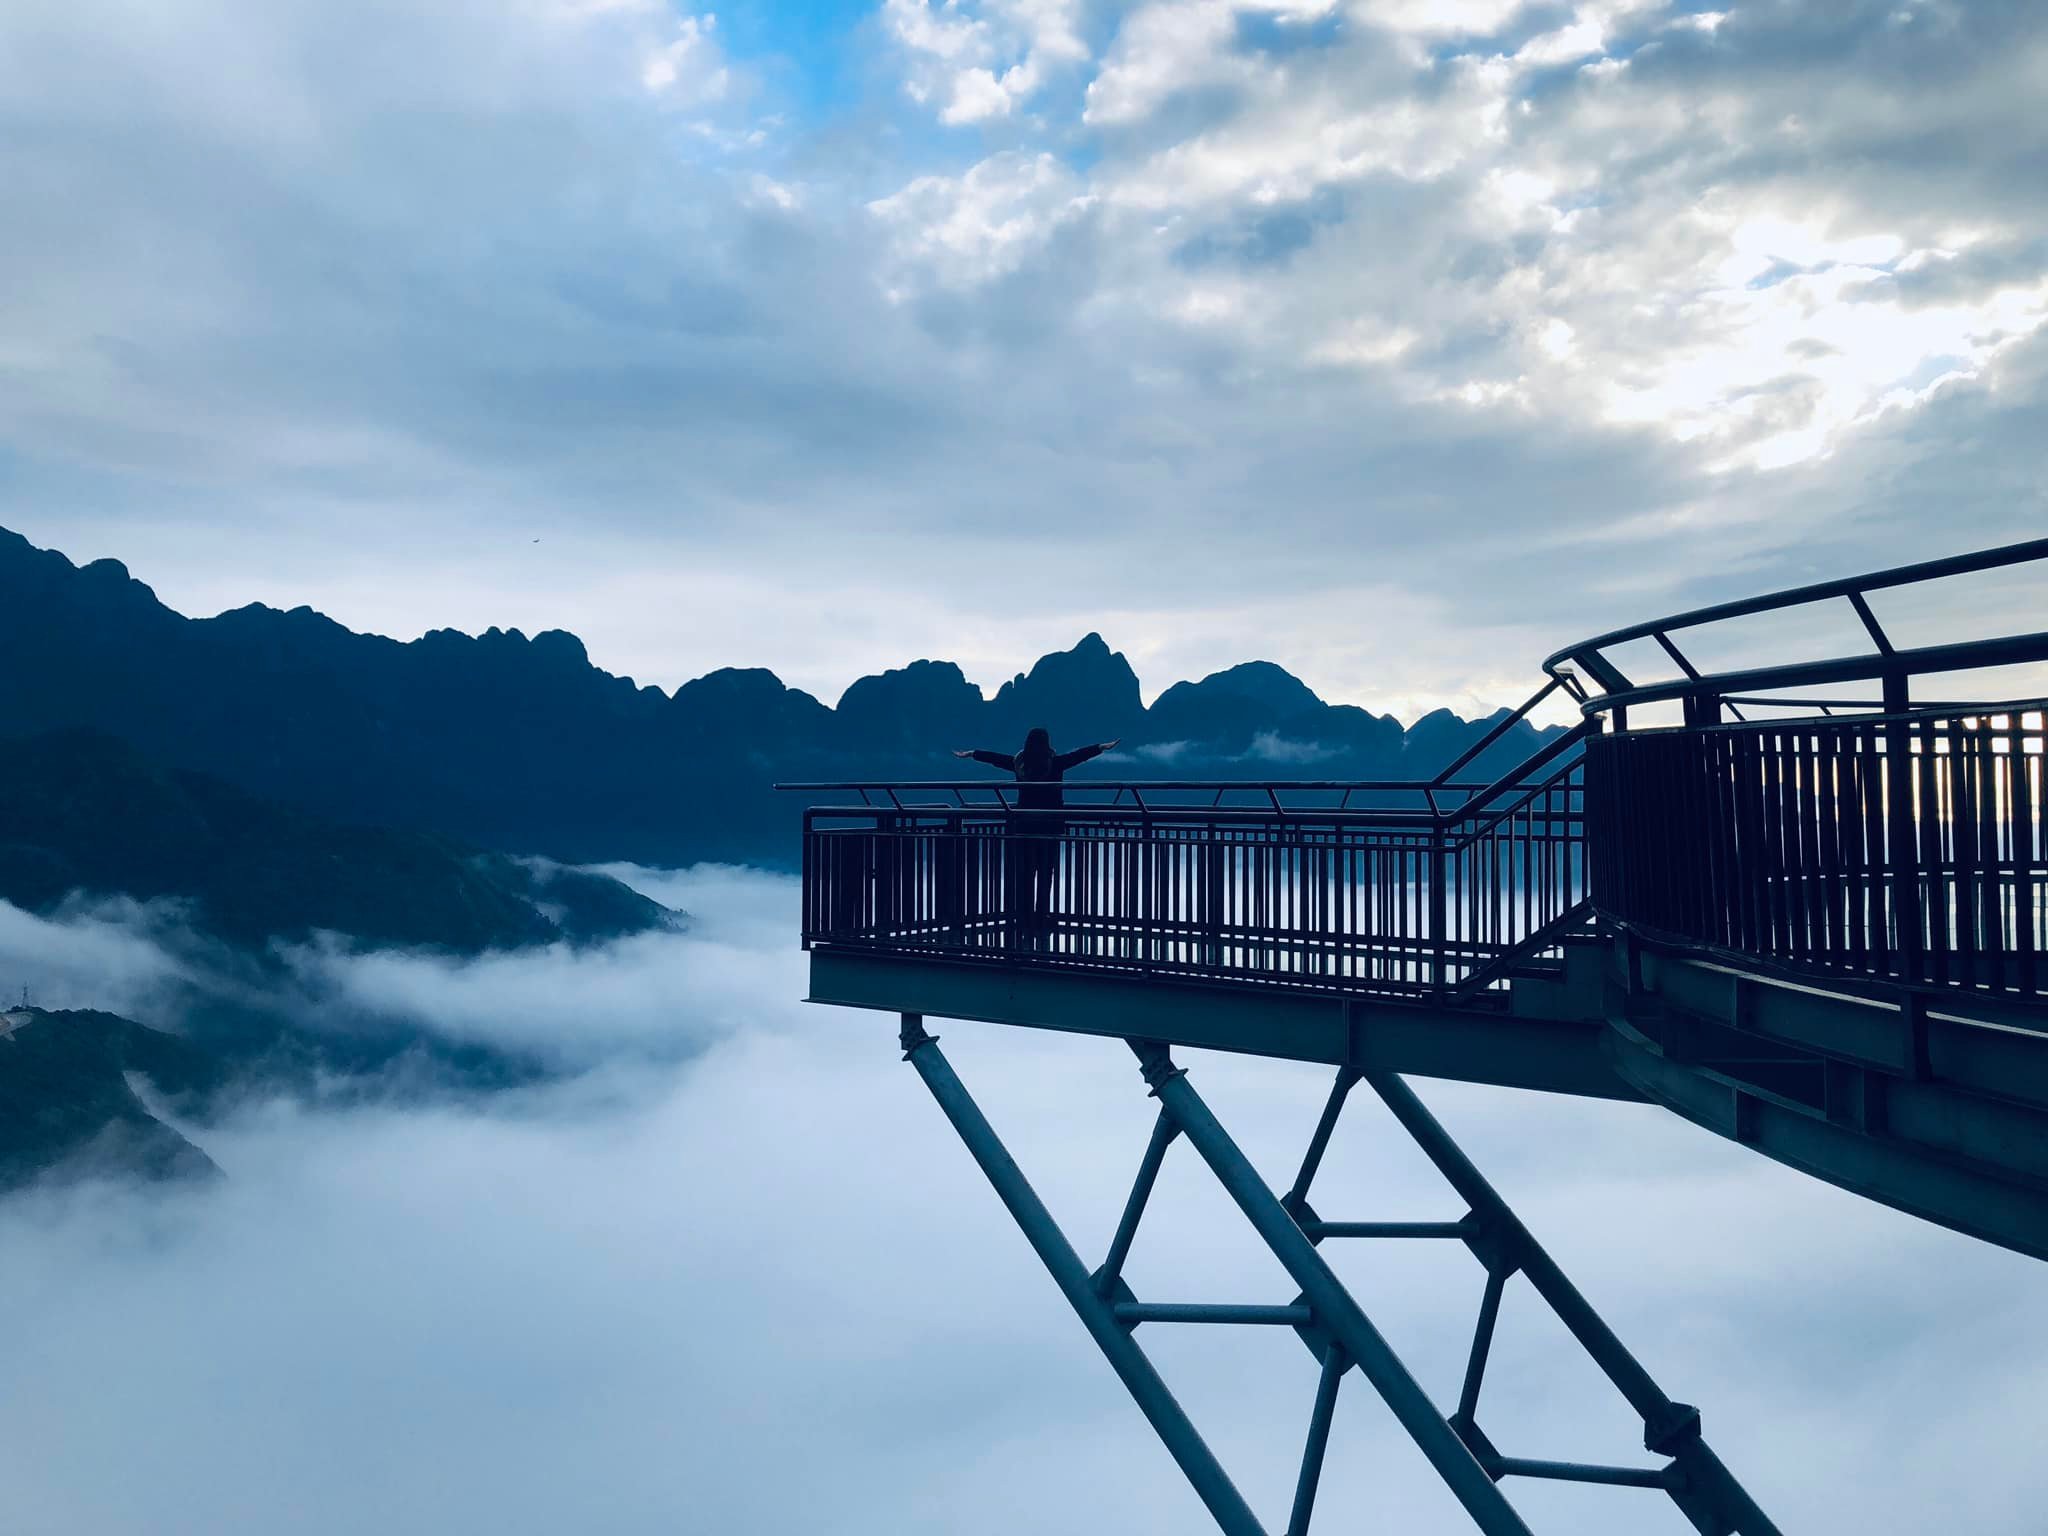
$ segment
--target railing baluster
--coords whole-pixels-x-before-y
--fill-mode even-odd
[[[2039,995],[2044,942],[2044,767],[2040,713],[1972,708],[1766,724],[1739,721],[1591,736],[1581,755],[1439,814],[1382,801],[1312,809],[1302,801],[1192,807],[1116,802],[1068,806],[1062,834],[1048,838],[1052,819],[985,805],[930,806],[892,795],[886,805],[813,808],[803,821],[801,910],[805,940],[1034,964],[1127,968],[1419,997],[1496,987],[1589,901],[1652,938],[1712,945],[1837,973]],[[1049,845],[1049,928],[1027,911],[1028,858]]]
[[[2039,856],[2035,827],[2035,811],[2038,801],[2033,780],[2034,765],[2042,759],[2026,751],[2028,734],[2023,715],[2012,716],[2008,762],[2012,765],[2012,789],[2009,812],[2013,855],[2013,915],[2017,989],[2028,994],[2036,990],[2036,950],[2034,920],[2034,866]]]

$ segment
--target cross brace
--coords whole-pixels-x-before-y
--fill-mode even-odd
[[[1317,1357],[1321,1370],[1286,1536],[1307,1536],[1338,1392],[1355,1368],[1386,1403],[1485,1536],[1529,1536],[1529,1529],[1496,1485],[1509,1476],[1661,1489],[1703,1536],[1778,1536],[1778,1531],[1706,1443],[1697,1410],[1664,1394],[1405,1083],[1394,1074],[1340,1068],[1294,1183],[1285,1195],[1274,1195],[1159,1041],[1129,1040],[1160,1111],[1103,1266],[1088,1271],[916,1014],[902,1014],[902,1049],[1093,1338],[1226,1536],[1268,1535],[1135,1339],[1142,1323],[1242,1324],[1292,1327]],[[1663,1460],[1651,1467],[1599,1465],[1508,1456],[1497,1451],[1477,1423],[1478,1399],[1505,1286],[1519,1272],[1642,1418],[1644,1448]],[[1290,1304],[1142,1303],[1123,1281],[1122,1270],[1169,1146],[1185,1136],[1301,1291]],[[1318,1251],[1321,1241],[1342,1238],[1461,1240],[1485,1268],[1487,1276],[1457,1409],[1447,1417],[1438,1410]],[[1323,1221],[1308,1203],[1308,1193],[1352,1088],[1365,1081],[1469,1208],[1454,1222]]]

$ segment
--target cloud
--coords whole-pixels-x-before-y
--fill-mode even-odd
[[[25,992],[33,1006],[54,1009],[98,1008],[159,1026],[175,1020],[196,972],[192,953],[199,944],[184,927],[181,911],[170,902],[137,903],[127,898],[72,899],[58,912],[45,917],[0,900],[0,1007],[16,1005]]]
[[[2040,407],[2048,263],[2036,92],[2048,27],[2028,4],[1731,6],[1712,27],[1673,6],[1466,4],[893,4],[829,40],[642,0],[333,6],[200,0],[171,21],[136,0],[28,0],[0,20],[0,86],[23,129],[0,146],[12,233],[0,256],[0,441],[14,526],[83,558],[117,554],[188,610],[310,602],[361,628],[573,628],[604,666],[669,686],[721,664],[768,664],[820,696],[916,655],[957,657],[989,684],[1120,614],[1119,644],[1154,654],[1162,683],[1224,665],[1209,638],[1247,613],[1336,612],[1362,587],[1397,592],[1412,631],[1366,614],[1292,630],[1281,660],[1336,700],[1403,709],[1522,696],[1538,656],[1574,636],[1699,601],[2032,533],[2042,517],[2039,435],[2007,428]],[[1479,622],[1529,637],[1523,648],[1441,666]]]
[[[1049,76],[1087,59],[1089,50],[1077,32],[1078,0],[985,0],[980,4],[951,0],[884,0],[881,11],[889,32],[911,61],[904,88],[914,101],[937,105],[939,122],[953,127],[1008,116],[1045,86]]]
[[[1080,193],[1078,179],[1052,155],[1009,154],[982,161],[960,177],[921,177],[892,195],[869,204],[869,212],[894,234],[900,260],[953,286],[967,287],[1009,273],[1042,249],[1062,224],[1085,213],[1090,199]]]
[[[760,913],[769,891],[780,897],[783,881],[748,871],[708,866],[680,874],[615,864],[604,871],[691,915],[683,932],[655,931],[595,945],[558,944],[470,957],[314,943],[283,951],[316,1023],[368,1017],[423,1028],[449,1041],[489,1045],[564,1070],[580,1070],[640,1053],[660,1058],[693,1055],[715,1040],[751,1025],[759,984],[734,954],[762,946],[767,933]]]
[[[1199,1527],[1198,1507],[906,1067],[889,1017],[805,1007],[790,881],[732,871],[635,872],[651,895],[688,904],[702,924],[675,956],[675,1028],[704,1042],[696,1056],[660,1058],[589,1018],[599,1048],[576,1076],[471,1101],[313,1108],[275,1101],[194,1133],[230,1176],[213,1188],[165,1193],[98,1185],[0,1202],[10,1301],[0,1323],[14,1388],[0,1402],[0,1439],[16,1524],[37,1532],[447,1531],[1023,1532],[1096,1528],[1166,1533]],[[2022,1448],[2048,1365],[2033,1328],[2036,1267],[1811,1182],[1648,1109],[1423,1083],[1424,1096],[1668,1390],[1703,1405],[1712,1442],[1786,1528],[1915,1532],[1939,1515],[1987,1536],[2033,1531],[2048,1475]],[[943,1047],[1085,1255],[1105,1245],[1152,1114],[1127,1051],[1113,1043],[942,1022]],[[1304,1351],[1275,1332],[1157,1328],[1143,1337],[1215,1449],[1270,1519],[1287,1505],[1315,1371]],[[1518,1284],[1511,1289],[1483,1403],[1495,1437],[1524,1454],[1636,1460],[1630,1416]],[[1174,1147],[1133,1255],[1130,1283],[1148,1299],[1283,1300],[1293,1293],[1198,1162]],[[1362,1302],[1434,1392],[1454,1396],[1481,1272],[1464,1253],[1410,1243],[1337,1252]],[[1356,1377],[1340,1401],[1321,1518],[1389,1520],[1421,1536],[1469,1527]],[[1360,1218],[1455,1216],[1451,1195],[1361,1092],[1330,1150],[1318,1203]],[[1328,1084],[1319,1070],[1190,1054],[1192,1078],[1271,1179],[1286,1179]],[[1511,1490],[1535,1528],[1638,1535],[1683,1525],[1643,1493],[1532,1485]],[[474,1002],[456,991],[449,1029],[467,1029]],[[604,998],[603,959],[585,952],[591,994]]]

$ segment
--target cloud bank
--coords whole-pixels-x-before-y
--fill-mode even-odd
[[[891,1018],[805,1007],[790,881],[730,870],[637,878],[700,917],[692,934],[665,936],[667,978],[632,1029],[569,1014],[561,1030],[596,1029],[575,1075],[478,1100],[321,1107],[265,1102],[196,1135],[230,1176],[212,1189],[146,1193],[103,1185],[0,1203],[0,1256],[10,1280],[0,1331],[12,1388],[0,1400],[0,1456],[16,1527],[43,1536],[300,1531],[920,1533],[1200,1529],[1202,1514],[896,1051]],[[2048,1483],[2027,1436],[2048,1381],[2035,1266],[1809,1182],[1650,1110],[1424,1083],[1423,1094],[1670,1392],[1702,1405],[1713,1442],[1788,1530],[2033,1532]],[[1152,1108],[1120,1045],[942,1023],[947,1052],[1084,1254],[1107,1244]],[[1315,1372],[1304,1350],[1274,1330],[1147,1329],[1147,1343],[1219,1454],[1275,1524],[1286,1509]],[[1484,1401],[1495,1439],[1527,1454],[1634,1459],[1629,1415],[1526,1295],[1512,1288]],[[1176,1147],[1134,1254],[1130,1283],[1150,1300],[1285,1300],[1291,1292],[1198,1164]],[[1481,1272],[1462,1254],[1414,1244],[1363,1246],[1339,1255],[1356,1293],[1434,1393],[1453,1398]],[[1340,1402],[1320,1519],[1447,1535],[1468,1526],[1355,1377]],[[1189,1055],[1194,1079],[1270,1178],[1286,1179],[1327,1084],[1318,1070]],[[1430,1168],[1360,1101],[1333,1145],[1318,1203],[1364,1218],[1458,1215]],[[1638,1536],[1684,1527],[1642,1492],[1530,1487],[1513,1490],[1534,1528]],[[407,979],[407,996],[460,1034],[533,977]],[[589,953],[562,962],[570,981],[629,1017],[640,1004],[604,978],[625,961]],[[701,1048],[688,1055],[645,1048],[657,1016]]]

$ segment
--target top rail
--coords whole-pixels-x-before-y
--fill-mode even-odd
[[[1443,820],[1464,816],[1492,798],[1535,784],[1535,776],[1576,748],[1596,727],[1584,720],[1539,745],[1534,751],[1493,780],[1456,780],[1450,776],[1477,760],[1555,691],[1571,685],[1553,677],[1516,709],[1507,713],[1443,769],[1430,779],[1084,779],[1060,783],[1063,792],[1108,797],[1114,807],[1127,795],[1140,810],[1182,808],[1147,804],[1144,795],[1210,794],[1212,807],[1221,808],[1225,794],[1263,797],[1273,812],[1289,812],[1281,797],[1308,794],[1341,796],[1337,804],[1292,808],[1299,811],[1347,810],[1353,794],[1419,796],[1430,815]],[[892,807],[906,809],[904,794],[950,794],[953,805],[969,806],[968,795],[985,797],[984,804],[1011,805],[1022,786],[1018,783],[980,778],[952,780],[858,780],[777,782],[773,789],[787,792],[860,794],[862,806],[872,806],[872,795],[886,795]],[[1439,795],[1461,795],[1465,798],[1446,810]],[[1066,808],[1081,811],[1099,807],[1099,801],[1072,803]]]
[[[1192,791],[1261,792],[1269,788],[1293,791],[1335,792],[1406,791],[1419,794],[1431,788],[1479,791],[1488,787],[1489,781],[1442,782],[1434,779],[1286,780],[1262,779],[1224,779],[1144,780],[1091,778],[1065,781],[1062,787],[1069,791]],[[989,791],[1014,789],[1014,782],[983,778],[968,780],[858,780],[775,783],[777,791],[814,792],[841,791]]]
[[[1933,674],[2048,661],[2048,631],[1901,649],[1868,604],[1867,594],[2048,560],[2048,537],[1796,587],[1750,598],[1708,605],[1598,634],[1554,652],[1542,665],[1553,681],[1564,682],[1584,674],[1600,692],[1582,700],[1587,716],[1612,715],[1621,722],[1629,706],[1683,699],[1696,713],[1717,712],[1725,706],[1741,718],[1741,709],[1810,702],[1825,714],[1858,707],[1850,701],[1797,701],[1739,696],[1776,689],[1872,680],[1885,683],[1885,698],[1876,706],[1894,712],[1906,706],[1911,678]],[[1861,654],[1804,659],[1711,673],[1703,672],[1673,637],[1709,624],[1837,601],[1847,602],[1872,646]],[[1607,654],[1622,645],[1653,640],[1679,669],[1680,677],[1638,684]]]

